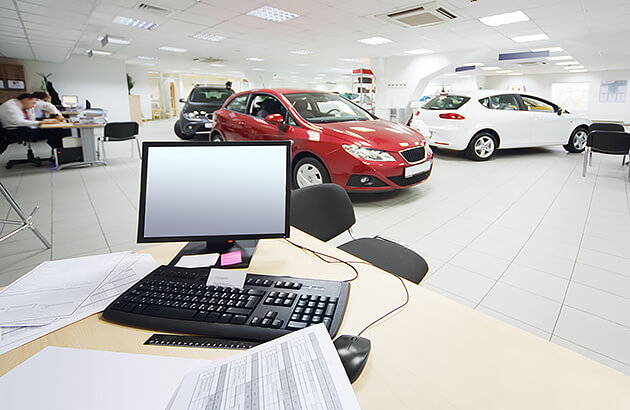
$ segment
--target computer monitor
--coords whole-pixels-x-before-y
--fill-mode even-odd
[[[78,96],[64,95],[63,94],[61,102],[62,106],[67,107],[74,107],[78,106]]]
[[[182,255],[241,251],[242,262],[229,267],[247,267],[259,239],[288,237],[290,228],[289,211],[290,189],[290,141],[271,141],[267,142],[143,142],[143,150],[139,210],[138,243],[191,241],[170,264],[175,264]]]

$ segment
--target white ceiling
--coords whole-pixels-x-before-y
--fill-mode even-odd
[[[405,50],[427,48],[443,54],[472,49],[479,50],[486,65],[497,65],[496,57],[499,52],[521,51],[548,46],[560,46],[591,71],[630,68],[630,48],[626,46],[630,31],[630,0],[440,0],[443,6],[458,16],[456,20],[433,26],[420,28],[404,28],[374,16],[403,7],[416,6],[427,1],[393,0],[201,0],[145,0],[150,4],[172,10],[168,16],[162,16],[137,10],[138,0],[0,0],[0,54],[7,57],[62,62],[74,54],[84,54],[89,48],[102,49],[96,38],[105,34],[131,39],[131,45],[108,45],[102,48],[115,54],[108,57],[141,65],[138,55],[156,57],[157,69],[191,71],[194,67],[205,73],[247,72],[256,68],[286,76],[290,73],[340,75],[377,57],[406,56]],[[522,10],[530,17],[531,21],[492,28],[480,23],[477,17]],[[280,24],[246,15],[250,11],[265,4],[296,13],[301,16]],[[111,22],[117,14],[158,23],[159,27],[152,31],[118,25]],[[550,36],[549,40],[519,44],[509,38],[542,32]],[[550,62],[544,67],[517,68],[522,72],[565,72],[562,67]],[[200,31],[225,36],[225,41],[215,42],[192,39],[191,35]],[[373,35],[389,38],[393,42],[375,47],[356,41]],[[212,57],[225,60],[225,67],[212,67],[208,64],[192,62],[194,57]],[[163,45],[187,48],[187,53],[176,54],[158,50]],[[293,55],[291,50],[313,50],[310,56]],[[246,61],[247,57],[263,57],[263,62]]]

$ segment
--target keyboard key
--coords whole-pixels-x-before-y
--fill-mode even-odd
[[[317,304],[317,308],[324,309],[326,307],[326,303],[322,302],[320,302]]]
[[[146,304],[139,303],[136,305],[137,306],[133,308],[132,313],[142,313],[148,305]]]
[[[252,309],[258,304],[259,298],[257,297],[248,299],[245,305],[245,308]]]
[[[249,315],[251,312],[251,310],[242,308],[234,307],[229,307],[226,309],[226,313],[236,314],[241,315]]]
[[[295,314],[291,315],[291,320],[294,321],[299,321],[301,316],[300,314],[294,313]]]
[[[221,315],[218,321],[221,323],[229,323],[231,320],[233,316],[234,315],[227,313],[225,313]]]
[[[287,329],[292,330],[298,330],[307,327],[308,324],[306,322],[290,321],[287,325]]]
[[[259,326],[261,321],[261,318],[259,317],[255,317],[251,319],[250,326]]]
[[[323,322],[326,327],[326,328],[330,329],[332,318],[330,317],[324,317],[323,320]]]
[[[314,323],[318,323],[322,322],[322,317],[317,315],[315,316],[313,316],[312,321]]]
[[[310,308],[312,308],[316,306],[317,304],[317,303],[313,301],[309,301],[307,305]]]
[[[163,317],[167,318],[185,320],[192,320],[197,312],[193,310],[177,308],[167,307],[149,306],[144,310],[143,314],[153,316]]]
[[[332,316],[334,312],[335,308],[335,304],[329,303],[326,308],[324,316]]]
[[[307,315],[309,315],[313,313],[314,309],[309,307],[310,308],[305,308],[303,313]]]
[[[269,311],[265,314],[265,318],[275,319],[276,315],[277,317],[277,312],[273,311]]]
[[[264,304],[267,305],[272,304],[274,303],[274,299],[270,297],[269,297],[265,299]]]
[[[234,315],[231,320],[230,323],[237,324],[245,324],[247,320],[247,316],[243,315]]]
[[[116,300],[118,301],[116,301],[110,305],[111,308],[119,310],[123,310],[121,309],[126,305],[126,301]]]
[[[215,322],[219,319],[221,314],[217,312],[210,312],[206,318],[206,321],[209,322]]]
[[[261,325],[263,327],[269,327],[272,323],[272,319],[268,318],[264,318],[263,320],[262,318]]]
[[[126,312],[129,312],[133,310],[134,307],[135,309],[136,303],[130,302],[125,305],[122,310]]]
[[[304,307],[301,307],[299,306],[295,308],[294,312],[297,313],[303,313],[304,309]]]
[[[273,321],[271,325],[272,328],[281,328],[283,321],[277,319]]]
[[[301,321],[305,322],[309,322],[310,320],[310,316],[306,314],[304,314],[303,316],[302,314]]]
[[[293,303],[293,300],[289,299],[284,299],[284,300],[282,304],[282,305],[286,307],[290,307]]]
[[[204,321],[208,315],[208,312],[206,311],[200,311],[194,316],[193,320],[198,321]]]
[[[314,314],[315,315],[322,316],[324,314],[324,310],[322,309],[315,309]]]

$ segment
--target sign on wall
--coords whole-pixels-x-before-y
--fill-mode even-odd
[[[600,102],[604,102],[621,103],[625,102],[627,85],[627,80],[617,80],[615,81],[602,81],[600,88]]]

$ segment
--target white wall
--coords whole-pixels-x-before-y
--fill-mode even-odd
[[[140,97],[142,115],[144,119],[152,119],[151,98],[151,88],[148,76],[147,69],[141,66],[135,65],[126,65],[126,73],[132,77],[135,83],[134,87],[131,91],[131,95],[139,95]]]
[[[590,82],[588,109],[584,114],[592,120],[622,121],[630,124],[630,95],[627,94],[625,103],[604,103],[599,101],[600,86],[602,81],[626,80],[630,81],[630,71],[623,71],[609,71],[578,73],[567,73],[536,75],[528,75],[511,77],[501,76],[487,76],[479,81],[487,89],[507,90],[512,85],[526,85],[526,91],[548,99],[552,99],[552,84],[560,82]]]
[[[24,65],[28,87],[28,91],[40,90],[41,78],[37,73],[53,73],[50,79],[60,96],[65,95],[77,95],[81,105],[88,99],[94,107],[106,109],[109,121],[130,121],[129,102],[127,92],[125,63],[120,60],[101,57],[92,57],[73,55],[64,64],[37,61],[33,60],[21,60],[20,63]]]

